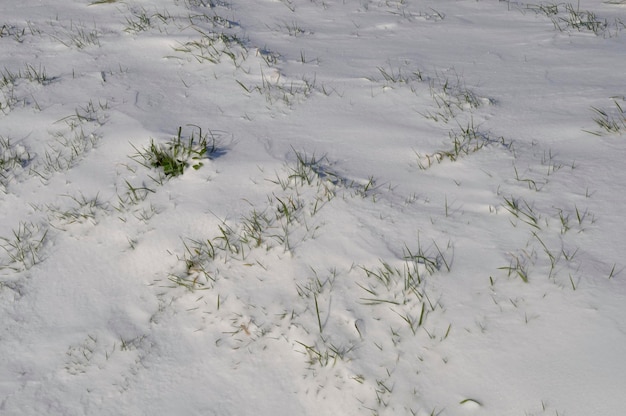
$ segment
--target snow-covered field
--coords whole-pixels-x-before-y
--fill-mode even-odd
[[[0,410],[2,415],[590,415],[623,415],[626,385],[626,4],[622,1],[583,0],[573,3],[531,3],[489,0],[70,0],[64,1],[4,0],[0,5]]]

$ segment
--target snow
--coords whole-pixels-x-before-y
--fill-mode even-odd
[[[36,0],[7,1],[0,5],[0,395],[0,413],[8,415],[539,415],[621,415],[626,385],[625,263],[624,174],[626,11],[623,2],[527,3],[514,1],[132,0],[127,2],[74,0],[52,5]],[[180,143],[184,174],[170,177],[149,152]],[[596,108],[618,124],[615,132],[601,128]]]

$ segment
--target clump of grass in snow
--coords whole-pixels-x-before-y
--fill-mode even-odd
[[[498,268],[507,272],[508,277],[518,277],[525,283],[529,283],[531,267],[534,271],[533,274],[539,276],[543,275],[561,287],[571,286],[574,291],[578,288],[571,273],[579,273],[580,265],[576,259],[580,248],[568,246],[559,235],[552,234],[549,230],[541,231],[531,231],[532,238],[527,243],[525,248],[508,253],[509,265]],[[566,279],[563,275],[567,275]]]
[[[614,109],[605,109],[594,107],[592,109],[595,114],[594,121],[602,130],[600,131],[586,131],[597,136],[615,134],[622,134],[626,129],[626,111],[615,98],[614,100]]]
[[[121,214],[119,218],[121,221],[126,222],[126,216],[123,214],[130,212],[139,220],[146,222],[155,215],[159,211],[150,203],[146,205],[141,203],[147,199],[150,194],[156,193],[156,191],[144,185],[134,185],[125,179],[123,185],[123,191],[118,190],[118,202],[113,208]],[[134,245],[131,241],[131,249]]]
[[[93,358],[97,350],[98,338],[94,335],[88,335],[86,339],[85,339],[79,344],[70,346],[66,352],[67,361],[65,365],[65,368],[69,374],[74,375],[85,373],[90,365]]]
[[[194,57],[199,63],[209,62],[215,64],[221,62],[222,57],[226,56],[231,59],[235,66],[239,67],[240,63],[247,58],[247,50],[243,41],[237,36],[233,34],[207,32],[196,27],[192,27],[200,34],[200,38],[182,43],[172,49],[177,52],[187,53]]]
[[[459,130],[450,130],[449,135],[451,148],[444,150],[440,150],[429,154],[420,153],[415,151],[417,158],[417,163],[420,169],[429,169],[432,165],[441,163],[445,160],[455,161],[462,157],[481,150],[485,145],[492,144],[498,144],[511,149],[511,144],[506,142],[503,137],[495,139],[485,133],[480,131],[474,124],[472,119],[466,126],[459,125]]]
[[[304,29],[303,29],[299,23],[295,21],[290,22],[286,22],[282,24],[277,24],[277,30],[280,31],[284,30],[288,35],[293,37],[297,37],[313,33],[309,31]]]
[[[172,17],[167,12],[161,13],[156,12],[150,15],[144,7],[137,9],[130,8],[131,17],[126,17],[126,26],[123,31],[132,34],[137,34],[141,32],[147,31],[153,28],[157,28],[161,32],[163,31],[158,23],[167,23]]]
[[[62,28],[66,33],[55,34],[50,36],[62,44],[67,47],[75,47],[79,49],[83,49],[94,46],[100,47],[100,33],[95,26],[90,30],[81,23],[77,23],[71,22],[70,28]]]
[[[0,184],[6,187],[11,180],[15,175],[17,170],[21,169],[27,166],[31,160],[31,156],[25,147],[20,144],[15,144],[11,142],[10,138],[6,138],[0,135]]]
[[[412,82],[420,82],[424,80],[424,76],[421,70],[403,70],[402,66],[396,70],[390,64],[389,69],[382,67],[378,67],[378,70],[383,77],[386,82],[390,84],[396,84],[400,83],[409,84]]]
[[[0,268],[7,267],[17,271],[28,270],[42,260],[41,251],[45,244],[48,232],[48,228],[37,224],[23,222],[19,224],[18,228],[13,230],[11,237],[0,237],[0,247],[4,250],[6,259],[0,258]]]
[[[98,101],[97,105],[91,99],[86,105],[77,107],[74,114],[63,118],[57,121],[57,123],[61,122],[65,122],[72,130],[81,125],[87,123],[94,123],[98,125],[103,125],[106,121],[106,111],[109,107],[108,101]]]
[[[0,28],[0,38],[7,37],[11,37],[19,43],[23,43],[26,33],[26,28],[21,28],[17,26],[13,25],[3,24]]]
[[[311,366],[318,365],[322,367],[333,366],[340,360],[344,360],[347,354],[349,354],[355,347],[351,345],[339,347],[331,343],[324,343],[322,347],[315,345],[308,345],[299,341],[294,341],[303,347],[309,358],[308,363]]]
[[[572,28],[579,31],[584,30],[590,31],[597,35],[605,31],[608,26],[608,23],[606,19],[600,19],[592,12],[584,10],[580,10],[578,6],[576,8],[571,4],[565,4],[565,12],[563,16],[558,16],[551,18],[556,28],[562,31],[568,28]]]
[[[510,265],[498,268],[501,270],[506,270],[509,277],[512,275],[519,277],[524,283],[529,283],[529,265],[533,262],[532,258],[535,253],[530,253],[525,250],[521,250],[518,254],[510,253]]]
[[[296,290],[298,295],[307,305],[301,323],[318,333],[304,342],[298,340],[294,341],[305,349],[302,351],[308,355],[308,363],[312,369],[318,366],[322,367],[333,366],[339,361],[346,360],[351,352],[355,347],[354,340],[331,334],[325,332],[331,318],[331,310],[325,306],[329,304],[338,272],[336,268],[329,268],[327,277],[321,277],[315,269],[311,267],[314,276],[307,278],[304,282],[296,283]],[[358,332],[360,327],[355,325],[354,329]],[[360,324],[363,330],[362,321]]]
[[[580,9],[580,2],[575,6],[571,3],[551,3],[547,4],[529,4],[525,5],[525,10],[531,10],[538,14],[542,14],[550,18],[556,30],[563,31],[570,29],[574,29],[578,31],[586,31],[594,33],[595,35],[609,37],[617,35],[619,31],[623,30],[626,26],[620,19],[616,19],[612,22],[597,16],[594,12]]]
[[[312,196],[314,201],[305,200],[297,194],[277,195],[268,196],[268,204],[265,208],[259,209],[255,207],[249,214],[242,216],[239,222],[230,224],[225,221],[218,225],[216,234],[213,238],[203,239],[184,239],[185,250],[181,260],[184,264],[184,271],[172,273],[169,280],[190,290],[194,290],[215,282],[220,272],[213,264],[218,259],[225,262],[232,258],[244,262],[252,251],[260,249],[264,252],[282,246],[286,253],[295,249],[291,237],[294,228],[298,230],[298,236],[303,239],[314,234],[318,227],[307,222],[307,218],[318,213],[313,208],[310,212],[303,210],[307,206],[317,204],[316,196]]]
[[[16,96],[14,88],[11,87],[7,89],[3,88],[0,88],[0,111],[5,114],[9,112],[18,104],[20,100]],[[25,99],[21,101],[25,104]]]
[[[411,250],[406,246],[404,250],[404,260],[401,268],[393,266],[387,262],[381,260],[380,267],[369,267],[361,266],[369,280],[366,286],[359,285],[367,294],[360,299],[364,304],[371,305],[385,304],[400,305],[407,304],[409,297],[415,296],[421,302],[428,303],[432,311],[436,307],[431,301],[423,287],[426,278],[442,270],[451,271],[452,258],[449,252],[452,248],[450,241],[443,251],[434,240],[431,249],[425,249],[418,239],[418,246],[416,250]],[[423,321],[425,311],[423,307],[418,322],[418,327]],[[410,324],[413,333],[416,327]]]
[[[142,165],[149,168],[157,168],[163,171],[166,177],[174,177],[183,174],[185,170],[190,166],[197,170],[203,166],[202,159],[210,158],[219,154],[222,150],[218,148],[217,137],[210,132],[203,133],[202,128],[197,126],[192,126],[197,129],[192,131],[191,135],[183,138],[182,127],[179,127],[177,136],[171,140],[165,143],[156,143],[152,138],[149,146],[141,150],[136,149],[137,153],[130,157]]]
[[[504,202],[503,207],[516,218],[529,225],[534,228],[539,229],[539,223],[540,215],[537,214],[532,206],[525,200],[520,198],[516,198],[512,196],[508,198],[504,196]]]
[[[334,198],[334,192],[330,186],[335,186],[352,191],[356,195],[366,198],[371,198],[375,202],[380,186],[372,175],[365,180],[352,180],[345,176],[334,170],[332,164],[325,155],[318,158],[315,154],[308,155],[304,152],[300,152],[292,149],[296,158],[295,164],[289,165],[290,174],[288,176],[288,181],[278,179],[275,183],[279,183],[284,190],[290,187],[292,183],[296,185],[311,185],[317,182],[323,189],[323,195],[329,199]]]
[[[126,17],[126,26],[123,30],[128,33],[136,34],[140,32],[146,31],[154,27],[154,24],[152,20],[151,15],[150,17],[144,7],[139,10],[135,11],[131,9],[132,18]]]
[[[475,109],[479,107],[485,102],[491,103],[491,100],[479,97],[475,92],[466,87],[458,74],[454,74],[456,79],[452,81],[448,77],[444,77],[438,74],[436,78],[430,79],[430,90],[431,96],[438,107],[446,113],[450,119],[454,119],[457,111],[465,111]]]
[[[208,8],[212,9],[219,6],[220,7],[229,8],[230,4],[228,2],[221,0],[184,0],[184,4],[188,9],[201,8]]]
[[[90,222],[94,224],[98,223],[96,217],[100,211],[106,211],[107,205],[99,199],[98,194],[94,197],[90,197],[80,194],[79,196],[65,195],[71,202],[71,207],[62,207],[54,205],[46,205],[46,210],[49,214],[51,225],[57,228],[62,228],[70,224]]]
[[[329,163],[326,156],[318,157],[314,154],[310,155],[292,149],[296,158],[296,162],[291,166],[289,168],[291,172],[288,176],[289,180],[302,185],[311,185],[317,180],[327,180],[336,184],[339,181],[338,176],[328,168]],[[289,185],[287,185],[282,188],[286,189]]]
[[[65,124],[62,128],[50,133],[55,141],[49,145],[43,156],[30,166],[30,173],[35,174],[45,180],[49,179],[54,173],[67,171],[81,161],[88,152],[94,148],[102,137],[97,133],[97,129],[105,122],[106,118],[104,111],[108,108],[108,104],[100,102],[97,106],[91,101],[84,107],[78,107],[74,113],[55,122]]]
[[[328,90],[323,86],[319,88],[315,78],[311,79],[304,76],[299,80],[293,81],[283,81],[279,72],[276,72],[274,77],[270,78],[261,71],[261,85],[247,86],[237,79],[237,82],[247,94],[257,93],[265,97],[266,101],[270,104],[283,103],[290,106],[308,97],[316,91],[321,90],[327,96],[332,94],[333,90]],[[268,65],[274,63],[270,60],[271,55],[266,55],[261,55]]]
[[[430,94],[435,107],[420,113],[424,118],[438,122],[442,122],[446,124],[453,120],[459,123],[458,116],[465,112],[470,112],[480,107],[485,104],[493,104],[494,100],[480,96],[470,89],[466,87],[460,76],[453,71],[454,79],[437,72],[434,77],[428,77]]]
[[[20,82],[22,80],[42,85],[49,85],[55,78],[49,76],[41,65],[37,67],[27,63],[22,70],[12,71],[6,68],[0,72],[0,111],[6,114],[14,108],[21,102],[25,105],[29,104],[26,98],[31,93],[21,94]]]
[[[31,158],[22,146],[13,147],[8,139],[0,138],[2,176],[7,180],[7,173],[4,169],[13,169],[19,166],[24,167],[30,164],[30,172],[46,180],[50,178],[54,173],[66,171],[75,165],[83,158],[85,154],[96,146],[101,137],[96,131],[106,120],[105,110],[109,107],[106,102],[99,102],[97,106],[91,100],[86,106],[77,108],[74,114],[63,118],[55,122],[66,125],[50,133],[54,139],[42,156],[31,164]],[[45,74],[29,66],[30,70],[29,75],[18,74],[20,78],[26,76],[37,82],[44,83],[50,80]],[[9,71],[4,71],[4,79],[8,78]],[[0,109],[3,103],[0,99]]]
[[[101,138],[99,135],[94,132],[88,133],[81,126],[70,128],[70,132],[60,131],[53,134],[56,143],[50,145],[48,150],[44,153],[42,161],[38,164],[31,167],[31,173],[39,176],[45,180],[49,179],[55,172],[63,172],[68,170],[77,164],[84,156],[89,151],[94,148]]]
[[[208,288],[207,284],[214,282],[216,273],[210,269],[210,265],[215,259],[220,247],[216,248],[211,239],[199,240],[183,240],[185,251],[182,259],[185,266],[184,274],[170,273],[168,279],[176,285],[184,287],[191,291],[203,288]]]
[[[12,72],[6,68],[2,71],[0,71],[0,87],[5,87],[9,85],[14,85],[18,80],[23,79],[43,85],[48,84],[55,79],[47,75],[45,68],[40,65],[36,67],[30,64],[25,64],[24,69],[20,69],[16,72]]]
[[[595,223],[595,216],[587,210],[580,209],[576,204],[573,209],[554,208],[557,214],[544,216],[536,206],[522,198],[511,197],[504,197],[503,207],[518,221],[510,221],[514,228],[524,224],[530,227],[529,231],[532,238],[527,242],[525,247],[509,253],[509,264],[498,269],[507,271],[508,276],[518,277],[525,283],[530,282],[530,269],[536,270],[533,274],[544,275],[555,283],[562,287],[571,286],[575,291],[577,286],[571,274],[579,272],[580,268],[577,258],[579,247],[570,245],[565,237],[571,229],[575,229],[579,232],[584,232],[587,224]],[[569,273],[564,285],[562,275]]]
[[[502,137],[496,139],[481,131],[474,123],[473,117],[463,117],[467,120],[463,120],[460,116],[464,113],[473,111],[486,103],[491,104],[493,100],[481,97],[473,91],[466,87],[459,75],[454,72],[455,78],[451,78],[438,73],[433,77],[428,77],[419,70],[406,69],[402,66],[397,69],[390,65],[389,69],[382,67],[377,68],[388,86],[407,85],[415,95],[420,91],[417,87],[417,83],[428,80],[430,96],[436,107],[420,113],[424,118],[438,122],[442,122],[446,124],[453,120],[458,124],[458,129],[450,129],[448,134],[452,147],[448,150],[441,150],[431,153],[425,153],[415,152],[418,166],[422,169],[426,169],[445,160],[456,161],[461,157],[478,151],[488,144],[500,144],[511,149],[511,144],[506,142]],[[377,81],[373,77],[371,81]]]

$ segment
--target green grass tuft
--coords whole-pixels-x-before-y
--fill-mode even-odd
[[[192,131],[191,137],[183,137],[182,131],[182,127],[179,127],[177,136],[173,139],[165,143],[156,143],[152,138],[149,146],[141,150],[136,149],[137,153],[130,157],[142,165],[149,168],[156,168],[162,170],[166,177],[175,177],[183,174],[186,169],[190,166],[195,169],[198,169],[204,165],[201,160],[220,155],[221,151],[218,149],[216,137],[212,133],[204,134],[201,127],[195,126],[198,131]]]

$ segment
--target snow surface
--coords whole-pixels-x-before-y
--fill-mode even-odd
[[[626,45],[626,7],[623,2],[534,3],[463,0],[189,0],[69,1],[5,0],[0,5],[0,247],[0,414],[13,415],[623,415],[626,389],[625,175]],[[167,176],[162,167],[152,166],[146,149],[192,138],[208,140],[209,152],[198,151],[180,176]],[[611,133],[599,127],[596,108],[622,127]]]

